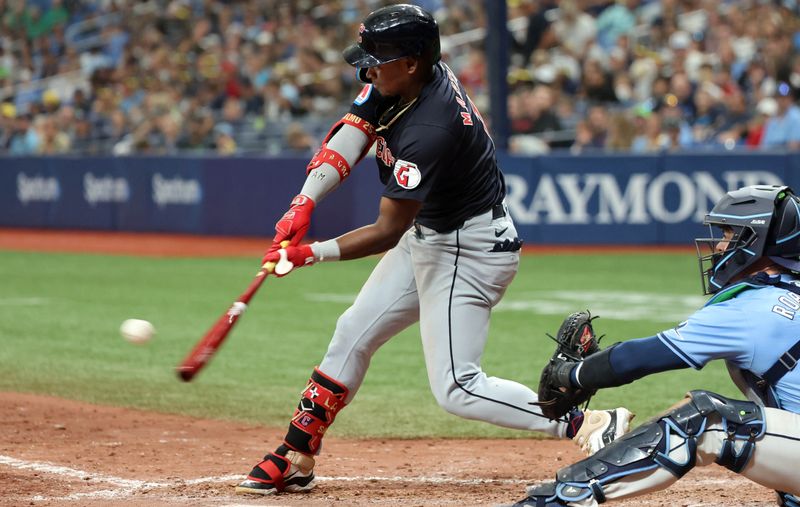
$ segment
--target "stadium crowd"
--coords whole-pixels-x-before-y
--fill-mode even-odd
[[[387,2],[372,0],[295,1],[275,0],[150,0],[142,3],[119,0],[0,0],[0,151],[9,154],[168,154],[184,152],[221,154],[311,152],[360,88],[350,67],[342,61],[340,50],[352,42],[362,16]],[[508,0],[509,19],[520,21],[509,34],[513,54],[508,74],[511,129],[510,150],[519,153],[541,153],[559,147],[578,153],[592,151],[656,152],[666,149],[800,148],[800,110],[796,105],[800,83],[800,22],[796,1],[725,0]],[[481,2],[470,0],[424,0],[414,2],[433,12],[441,26],[444,60],[453,68],[480,109],[489,113],[487,68],[482,45],[486,21]]]

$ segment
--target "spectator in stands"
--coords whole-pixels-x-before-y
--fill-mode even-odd
[[[560,46],[561,50],[576,60],[581,61],[585,56],[589,46],[595,38],[597,31],[595,18],[585,12],[581,11],[576,0],[562,0],[555,11],[553,16],[555,20],[552,24],[553,33]]]
[[[297,153],[308,153],[312,151],[316,145],[315,141],[311,135],[307,132],[299,122],[292,122],[287,127],[285,134],[286,144],[290,151]]]
[[[592,102],[616,102],[617,98],[614,89],[612,77],[604,70],[600,62],[595,59],[588,59],[584,62],[583,69],[583,78],[581,86],[585,100]]]
[[[774,89],[775,82],[768,73],[765,61],[760,55],[756,55],[750,62],[739,81],[739,85],[745,93],[749,103],[754,104],[766,96],[770,95],[770,90]]]
[[[13,103],[6,101],[4,102],[0,102],[0,149],[7,149],[9,144],[14,127],[16,115],[16,108]]]
[[[697,83],[700,79],[700,69],[702,65],[706,63],[706,57],[702,52],[696,49],[696,43],[690,34],[682,30],[678,30],[670,35],[669,40],[669,46],[670,50],[668,54],[669,60],[669,66],[672,73],[684,73],[690,82]]]
[[[560,122],[554,111],[554,95],[552,90],[549,86],[541,84],[531,89],[527,87],[521,92],[515,94],[517,99],[511,108],[512,126],[512,133],[529,134],[561,130]]]
[[[222,155],[231,155],[237,153],[237,145],[233,135],[233,127],[229,124],[223,122],[216,125],[213,130],[214,145],[216,153]]]
[[[681,149],[696,147],[693,136],[692,127],[683,112],[684,110],[677,106],[670,106],[668,101],[666,106],[662,107],[659,111],[661,116],[662,127],[667,135],[669,142],[667,149],[674,151]]]
[[[523,43],[515,45],[515,49],[522,55],[521,66],[526,67],[534,51],[538,49],[551,47],[555,42],[554,34],[551,27],[553,16],[553,12],[558,6],[558,2],[551,0],[546,0],[539,2],[526,2],[522,7],[528,10],[528,22],[526,35]],[[511,40],[516,43],[516,39]]]
[[[284,92],[284,89],[279,79],[272,79],[267,82],[264,89],[265,115],[268,119],[283,119],[292,117],[293,103]],[[291,88],[286,89],[291,90]]]
[[[646,99],[641,99],[650,103],[652,109],[657,109],[666,104],[667,98],[670,92],[671,81],[666,75],[657,75],[653,80],[650,93]]]
[[[604,9],[598,18],[596,23],[597,29],[597,40],[602,48],[608,50],[616,45],[619,37],[629,34],[635,26],[636,20],[633,10],[638,4],[638,0],[617,0],[614,4]]]
[[[763,137],[765,123],[770,118],[776,115],[778,111],[778,105],[774,98],[770,97],[764,97],[758,104],[756,108],[756,113],[747,125],[747,134],[745,142],[746,146],[752,148],[761,146]]]
[[[681,134],[681,120],[675,116],[664,116],[662,123],[662,127],[666,136],[666,149],[670,151],[677,151],[682,147]]]
[[[33,126],[31,115],[26,114],[20,114],[16,118],[14,126],[8,142],[8,150],[11,155],[26,155],[35,154],[38,142],[38,137]]]
[[[680,115],[690,123],[694,122],[696,111],[696,107],[694,101],[694,87],[686,72],[676,72],[670,79],[670,93],[674,98],[674,102],[668,97],[666,101],[668,106],[678,106],[681,110]]]
[[[623,152],[630,151],[636,133],[634,122],[632,122],[627,112],[620,111],[613,114],[610,121],[608,137],[606,141],[606,150],[613,152]]]
[[[43,93],[41,102],[43,106],[45,113],[49,115],[55,114],[58,110],[61,104],[61,101],[57,91],[52,89],[48,89]]]
[[[356,23],[378,0],[326,3],[267,0],[232,2],[225,0],[166,1],[161,9],[150,8],[162,4],[112,1],[88,2],[53,0],[20,1],[0,0],[0,32],[6,43],[0,45],[0,87],[19,112],[34,118],[45,112],[57,116],[62,108],[73,108],[77,118],[81,110],[90,122],[89,131],[100,153],[118,143],[120,153],[169,149],[178,129],[177,149],[202,149],[203,145],[217,146],[210,127],[203,122],[204,136],[190,118],[193,110],[209,108],[234,128],[232,139],[240,149],[256,148],[261,141],[268,142],[270,154],[286,148],[285,126],[298,119],[315,136],[314,118],[326,127],[342,101],[355,91],[354,76],[331,48],[342,46]],[[508,74],[527,73],[533,87],[544,85],[552,89],[553,117],[532,122],[575,132],[590,104],[602,103],[612,116],[638,102],[650,102],[652,109],[680,106],[680,146],[688,147],[685,134],[690,123],[700,144],[725,143],[747,136],[764,115],[754,115],[759,101],[774,94],[779,79],[800,88],[798,8],[777,1],[744,2],[693,0],[542,1],[519,0],[509,3],[509,15],[529,17],[526,37],[522,43],[511,42],[523,55],[514,55]],[[482,41],[475,39],[463,45],[445,44],[453,68],[479,107],[488,102]],[[449,35],[485,26],[485,14],[478,4],[465,0],[425,0],[439,6],[443,44]],[[515,90],[508,103],[518,131],[536,131],[543,127],[519,126],[537,115],[529,109],[540,92]],[[81,32],[76,40],[66,40],[65,27],[91,16],[104,21],[93,43]],[[7,150],[25,151],[15,124],[2,127]],[[171,116],[162,120],[154,111],[151,96],[167,96]],[[43,102],[42,91],[57,90],[60,102]],[[585,122],[579,132],[584,139],[595,137]],[[783,112],[769,122],[775,131],[784,120]],[[240,101],[241,112],[230,117],[234,101]],[[40,85],[32,82],[50,74],[56,77]],[[36,129],[29,128],[25,138],[36,139]],[[645,121],[633,120],[642,130]]]
[[[744,94],[737,90],[727,94],[723,97],[724,109],[720,118],[715,134],[715,139],[717,143],[729,147],[744,144],[748,129],[752,116],[749,112]]]
[[[602,105],[596,104],[589,107],[585,120],[579,122],[576,128],[576,136],[575,141],[570,149],[572,153],[577,154],[584,152],[600,150],[605,147],[608,134],[609,122],[607,109]]]
[[[83,113],[88,114],[92,108],[92,101],[86,93],[83,88],[78,88],[73,92],[71,104],[76,110],[81,110]]]
[[[36,154],[51,155],[65,153],[70,150],[70,140],[68,135],[64,132],[58,130],[55,118],[51,115],[40,115],[34,120],[34,125],[37,130],[37,143],[35,149]]]
[[[187,123],[187,127],[178,142],[178,148],[184,151],[197,152],[202,152],[214,149],[216,146],[212,134],[214,127],[214,122],[211,113],[206,109],[196,109],[191,113]]]
[[[471,47],[468,51],[466,61],[459,72],[457,77],[471,97],[476,97],[484,95],[487,91],[486,76],[486,62],[483,49],[479,47]]]
[[[92,134],[91,128],[91,124],[85,114],[80,110],[76,110],[75,115],[74,125],[71,132],[71,146],[73,151],[80,154],[95,155],[100,153],[100,148],[99,144]]]
[[[634,122],[636,133],[631,145],[631,151],[635,153],[644,153],[659,152],[665,149],[669,146],[669,140],[666,134],[662,129],[661,118],[660,114],[645,107],[637,108]]]
[[[221,120],[227,124],[232,128],[234,137],[238,133],[244,129],[244,120],[243,115],[244,111],[241,100],[238,97],[228,96],[223,103],[222,111],[220,116]]]
[[[768,148],[783,147],[793,150],[800,148],[800,109],[794,103],[794,94],[790,85],[785,82],[780,82],[776,89],[777,113],[766,121],[761,145]]]
[[[151,133],[151,140],[152,152],[160,154],[173,154],[177,153],[179,139],[182,126],[182,120],[180,116],[175,114],[166,113],[156,117],[154,124],[155,128]]]
[[[260,115],[263,113],[264,105],[264,98],[256,89],[251,80],[247,78],[243,78],[240,84],[240,99],[243,109],[242,116],[253,115]]]
[[[698,89],[694,96],[694,100],[695,116],[691,125],[692,129],[692,145],[697,146],[712,144],[715,142],[715,136],[724,120],[723,115],[723,108],[720,102],[722,98],[722,92],[716,85],[709,81],[707,81]]]

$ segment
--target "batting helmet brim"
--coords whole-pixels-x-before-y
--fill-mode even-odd
[[[383,64],[390,60],[384,61],[369,53],[362,47],[358,44],[353,44],[345,49],[342,54],[346,62],[352,66],[360,68],[368,68]]]

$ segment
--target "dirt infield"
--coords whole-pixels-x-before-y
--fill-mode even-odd
[[[306,506],[462,506],[495,505],[520,499],[527,483],[552,477],[556,469],[579,457],[578,451],[571,443],[552,440],[344,440],[331,435],[325,440],[325,451],[316,468],[320,480],[317,488],[309,494],[254,498],[233,494],[233,487],[268,448],[280,440],[282,430],[95,405],[36,395],[0,392],[0,414],[4,436],[0,449],[0,506],[111,506],[179,505],[204,506],[277,505]],[[666,493],[620,503],[627,506],[667,505],[770,505],[771,493],[716,466],[695,470]]]
[[[284,430],[97,405],[37,395],[0,392],[0,419],[2,426],[0,453],[0,506],[225,506],[264,505],[319,506],[486,506],[512,502],[522,497],[525,484],[552,478],[556,470],[581,456],[571,442],[551,440],[360,440],[336,438],[335,425],[317,465],[318,487],[310,494],[254,498],[233,495],[233,487],[258,459],[279,441]],[[72,251],[146,255],[260,255],[266,243],[264,239],[232,239],[142,234],[111,234],[0,230],[0,249],[24,251]],[[614,504],[628,506],[751,506],[774,505],[773,493],[717,466],[695,469],[668,491]]]

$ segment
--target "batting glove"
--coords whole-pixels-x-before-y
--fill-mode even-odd
[[[263,259],[262,264],[264,265],[271,264],[273,267],[271,272],[279,277],[285,276],[295,268],[313,264],[316,260],[310,245],[290,246],[282,248],[274,252],[268,252]]]
[[[293,198],[289,209],[275,225],[276,234],[273,239],[273,242],[267,253],[271,253],[275,252],[281,248],[281,243],[285,241],[289,241],[290,246],[297,246],[306,234],[310,225],[310,220],[311,214],[315,206],[315,202],[309,197],[303,194],[300,194]]]

